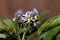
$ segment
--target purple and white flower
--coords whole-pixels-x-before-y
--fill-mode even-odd
[[[37,20],[39,15],[38,14],[38,10],[34,8],[31,10],[32,17],[31,18],[32,22],[33,21]]]
[[[30,18],[30,20],[34,21],[38,18],[33,19],[35,14],[37,17],[38,15],[38,10],[34,8],[30,11],[27,11],[26,14],[25,13],[24,15],[22,10],[18,10],[16,13],[14,18],[13,19],[14,22],[16,19],[16,18],[21,17],[21,19],[23,22],[27,21],[28,18]]]
[[[23,10],[18,10],[15,15],[13,19],[14,22],[16,19],[16,18],[21,17],[23,12],[21,11]]]

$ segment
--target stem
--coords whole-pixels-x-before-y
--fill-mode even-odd
[[[17,30],[17,36],[18,40],[21,40],[19,32]]]
[[[17,28],[16,33],[18,40],[21,40],[20,35],[18,31],[20,30]]]
[[[18,40],[21,40],[20,36],[18,34]]]
[[[26,32],[24,32],[22,39],[23,40],[25,40],[25,36]]]

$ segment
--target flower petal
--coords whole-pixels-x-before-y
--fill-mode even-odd
[[[38,14],[38,10],[34,8],[31,10],[31,14]]]
[[[15,18],[11,19],[14,21],[17,19]]]
[[[18,10],[15,15],[16,18],[20,17],[22,14],[23,13],[22,10]]]
[[[24,23],[26,20],[26,15],[24,13],[21,17],[21,19]]]
[[[31,12],[29,11],[26,12],[26,17],[31,17]]]

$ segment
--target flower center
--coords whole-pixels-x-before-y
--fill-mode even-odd
[[[34,19],[37,19],[37,17],[38,16],[34,15]]]
[[[28,17],[27,20],[28,24],[31,20],[30,17]]]

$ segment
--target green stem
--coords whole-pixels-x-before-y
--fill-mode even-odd
[[[24,32],[22,39],[23,40],[25,40],[25,36],[26,32]]]
[[[20,36],[18,34],[18,40],[21,40]]]
[[[17,32],[16,32],[18,40],[21,40],[20,35],[18,31],[20,30],[17,28]]]

